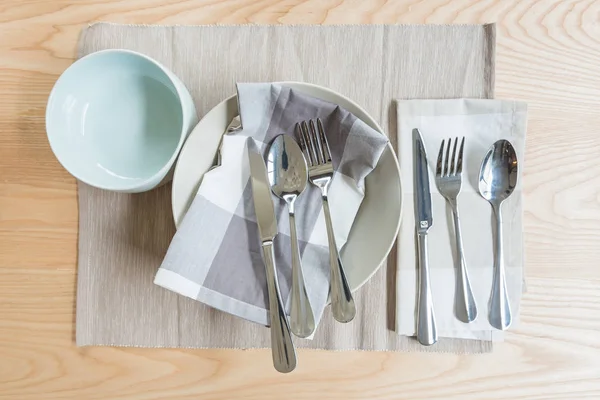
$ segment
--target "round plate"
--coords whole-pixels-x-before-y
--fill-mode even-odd
[[[394,245],[400,224],[402,212],[402,195],[399,165],[393,147],[389,144],[382,154],[377,166],[365,180],[366,189],[365,196],[353,225],[347,242],[341,252],[341,256],[350,287],[354,291],[363,285],[377,271]],[[197,191],[203,176],[214,164],[221,138],[232,119],[238,115],[237,95],[232,95],[209,111],[193,130],[182,149],[175,169],[172,188],[172,208],[176,226],[181,222]],[[383,134],[382,128],[359,106],[349,99],[329,89],[316,85],[298,82],[282,82],[280,84],[314,97],[340,105],[370,126]]]

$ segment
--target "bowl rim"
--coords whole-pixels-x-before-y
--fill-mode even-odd
[[[398,172],[399,198],[400,205],[394,234],[390,244],[372,272],[355,287],[352,291],[353,293],[365,285],[379,270],[390,254],[396,243],[404,212],[403,189],[402,175],[398,158],[391,141],[388,139],[387,147],[391,154],[395,167]],[[357,117],[377,131],[389,139],[382,127],[377,122],[363,107],[353,100],[346,96],[334,90],[324,86],[316,84],[298,81],[278,81],[271,84],[287,86],[293,89],[302,90],[302,87],[308,87],[329,93],[331,95],[343,99],[357,109],[362,115]],[[175,224],[176,230],[187,212],[187,210],[177,219],[179,213],[175,211],[175,186],[174,184],[171,193],[171,210]],[[205,119],[207,115],[215,109],[220,108],[229,102],[237,98],[237,92],[224,99],[213,107],[200,118],[199,125]],[[175,164],[174,175],[174,180],[179,171],[181,158]],[[345,246],[340,250],[343,255]],[[194,127],[190,133],[191,136],[196,127]],[[237,107],[239,108],[239,103],[235,101]]]
[[[183,146],[188,132],[184,132],[185,122],[188,118],[186,108],[183,104],[183,100],[187,97],[182,94],[182,90],[177,83],[172,72],[158,61],[146,55],[132,50],[124,49],[104,49],[89,54],[76,60],[65,70],[61,74],[53,86],[50,93],[46,104],[45,121],[46,135],[52,151],[60,164],[74,177],[78,180],[97,188],[110,191],[123,192],[147,191],[152,189],[159,185],[173,165]],[[150,176],[137,182],[136,184],[122,187],[98,184],[83,178],[76,172],[66,166],[61,159],[57,151],[54,136],[51,132],[50,122],[53,118],[50,113],[51,105],[56,102],[55,98],[57,95],[58,88],[65,79],[66,74],[82,61],[104,56],[108,54],[126,54],[141,58],[149,62],[160,69],[175,90],[179,103],[179,107],[181,111],[181,128],[179,140],[177,145],[168,161],[157,171]]]

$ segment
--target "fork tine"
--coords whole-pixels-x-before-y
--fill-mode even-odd
[[[462,172],[463,154],[465,137],[462,137],[461,143],[458,156],[457,165],[456,174],[461,174]]]
[[[315,156],[314,147],[312,141],[310,137],[308,126],[305,120],[300,123],[302,135],[306,144],[306,151],[310,165],[313,166],[318,164],[318,160]]]
[[[315,126],[314,120],[310,120],[309,123],[309,127],[312,141],[314,138],[314,143],[316,154],[317,163],[319,164],[323,164],[326,162],[324,157],[323,154],[322,144]]]
[[[438,155],[436,166],[436,176],[440,178],[443,174],[443,167],[442,163],[443,159],[443,152],[444,148],[445,140],[442,140]]]
[[[301,150],[307,162],[308,166],[312,166],[312,162],[310,157],[310,153],[308,149],[307,143],[301,127],[300,123],[296,123],[296,133],[299,139],[299,142]]]
[[[317,118],[317,126],[321,142],[323,153],[325,163],[326,162],[331,162],[332,160],[331,156],[331,152],[326,135],[325,134],[322,122],[320,118]]]
[[[441,176],[449,176],[450,172],[449,165],[450,151],[451,143],[451,139],[448,140],[448,145],[446,149],[445,166],[444,170],[444,174]]]
[[[452,155],[451,162],[451,166],[450,170],[449,175],[454,175],[456,171],[455,170],[455,166],[456,150],[458,141],[458,137],[457,137],[454,142],[453,150]]]
[[[304,127],[302,122],[296,124],[298,130],[297,131],[300,138],[301,148],[302,151],[305,156],[308,166],[312,166],[312,161],[310,153],[310,151],[304,130]]]

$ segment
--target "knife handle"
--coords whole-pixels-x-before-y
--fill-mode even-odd
[[[273,241],[267,241],[262,243],[262,251],[265,264],[269,303],[270,319],[271,342],[273,362],[275,369],[280,372],[285,373],[293,371],[296,366],[296,355],[291,336],[290,329],[284,309],[279,288],[277,274],[275,266],[275,261],[273,245]]]
[[[419,233],[417,236],[418,258],[419,262],[418,269],[419,280],[418,293],[417,320],[417,338],[420,343],[427,346],[434,344],[437,340],[437,332],[433,304],[430,283],[427,249],[427,237],[426,233]]]

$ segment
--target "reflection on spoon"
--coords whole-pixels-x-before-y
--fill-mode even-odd
[[[308,179],[308,170],[306,162],[299,146],[291,136],[285,135],[279,135],[273,141],[269,149],[267,166],[268,174],[272,192],[277,196],[285,200],[287,204],[289,213],[292,259],[292,297],[290,323],[291,330],[296,336],[304,338],[309,336],[315,331],[315,320],[308,297],[303,277],[295,221],[295,202],[297,198],[305,189]]]

